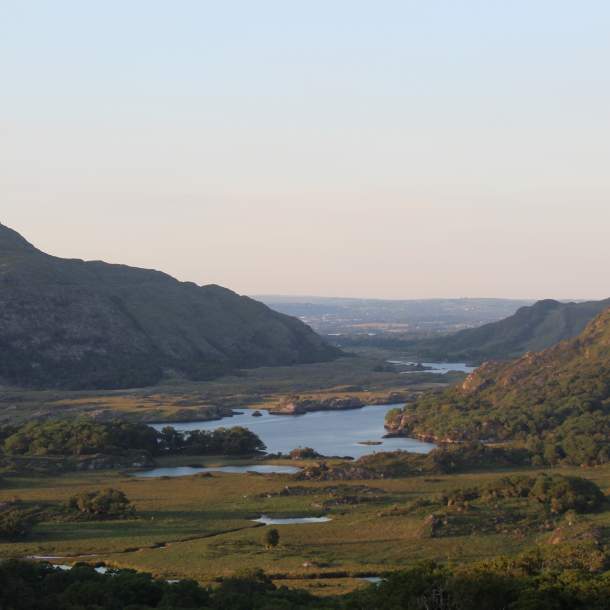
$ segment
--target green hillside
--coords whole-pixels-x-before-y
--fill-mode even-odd
[[[533,305],[520,308],[515,314],[502,320],[471,329],[466,329],[455,334],[416,342],[408,347],[421,359],[453,361],[481,362],[491,359],[508,359],[518,357],[530,351],[541,351],[562,341],[577,336],[596,315],[610,306],[610,298],[602,301],[560,303],[554,300],[542,300]]]
[[[206,379],[237,368],[315,362],[335,358],[340,352],[324,343],[311,329],[296,319],[273,311],[263,304],[216,285],[202,286],[180,282],[161,272],[119,265],[56,258],[40,251],[11,229],[0,224],[0,383],[28,387],[74,388],[113,388],[151,385],[167,376]]]
[[[601,463],[610,460],[610,307],[594,319],[578,337],[538,353],[529,353],[510,363],[488,363],[478,368],[463,383],[440,394],[425,397],[415,404],[390,413],[387,423],[389,430],[407,435],[424,436],[446,441],[465,441],[474,440],[524,443],[541,461],[552,464],[562,461],[581,464]]]

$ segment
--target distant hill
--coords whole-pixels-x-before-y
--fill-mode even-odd
[[[476,369],[463,383],[435,396],[430,396],[389,415],[387,425],[394,432],[451,441],[516,441],[529,447],[542,461],[551,464],[564,460],[578,464],[592,464],[610,461],[610,307],[596,317],[579,336],[538,353],[529,353],[509,363],[490,362]]]
[[[261,303],[216,285],[202,286],[180,282],[161,272],[105,263],[56,258],[39,251],[14,230],[0,224],[0,384],[42,388],[122,388],[154,384],[167,376],[181,376],[192,379],[207,379],[237,368],[316,362],[336,358],[341,352],[328,345],[301,321],[274,311]]]
[[[577,336],[596,315],[610,306],[610,299],[599,301],[562,303],[554,300],[543,300],[521,308],[513,316],[472,329],[466,329],[450,335],[413,342],[405,348],[412,351],[419,359],[477,362],[493,359],[510,359],[531,351],[539,351],[552,346],[563,340]]]

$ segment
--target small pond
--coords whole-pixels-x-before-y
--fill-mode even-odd
[[[136,472],[131,476],[155,478],[164,477],[175,477],[188,476],[200,473],[209,472],[220,472],[237,474],[241,474],[251,472],[262,474],[295,474],[301,470],[299,467],[289,466],[265,464],[263,465],[221,466],[213,467],[193,467],[189,466],[173,467],[162,467],[140,472]]]
[[[326,516],[318,517],[309,517],[287,518],[273,518],[263,515],[260,518],[252,520],[255,522],[267,525],[283,525],[306,524],[324,523],[331,521],[331,518]]]
[[[62,564],[54,564],[54,567],[66,571],[73,569],[74,565]],[[109,568],[103,566],[99,566],[99,567],[94,568],[97,573],[102,574],[106,574],[109,570]]]
[[[411,361],[389,360],[389,364],[408,366],[414,366],[421,363],[427,370],[415,370],[399,371],[403,374],[427,373],[430,374],[446,374],[450,372],[459,372],[468,374],[475,370],[476,368],[465,363],[453,363],[431,362],[425,362],[419,363]]]

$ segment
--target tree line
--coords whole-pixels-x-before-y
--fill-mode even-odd
[[[5,426],[0,431],[0,451],[9,456],[82,456],[98,454],[113,454],[135,450],[146,451],[152,456],[175,454],[220,455],[243,455],[265,450],[265,446],[258,436],[244,427],[220,428],[211,431],[199,430],[181,432],[170,426],[159,432],[152,427],[141,423],[119,422],[98,422],[87,419],[76,420],[56,420],[44,422],[31,422],[20,427]]]
[[[91,566],[79,564],[69,571],[63,571],[46,564],[12,560],[0,564],[0,607],[6,610],[150,610],[154,609],[179,610],[424,610],[607,610],[610,597],[610,573],[565,568],[560,570],[545,568],[545,559],[538,551],[513,559],[500,558],[466,566],[450,567],[431,562],[419,563],[406,570],[389,575],[378,585],[372,585],[343,596],[320,598],[303,591],[279,587],[262,571],[255,570],[224,579],[217,587],[203,587],[191,579],[171,583],[131,570],[114,570],[102,575]]]

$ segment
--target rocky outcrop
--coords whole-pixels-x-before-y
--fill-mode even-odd
[[[409,404],[402,409],[394,409],[386,413],[386,418],[384,424],[386,431],[385,438],[400,437],[404,437],[413,438],[424,442],[442,445],[460,443],[460,439],[455,439],[449,435],[437,435],[431,432],[423,432],[417,429],[418,421],[413,411],[409,410]]]
[[[300,447],[292,450],[289,454],[290,459],[294,460],[298,460],[319,459],[325,457],[313,449],[309,447]]]
[[[359,398],[355,397],[334,397],[322,399],[308,398],[301,398],[297,396],[284,399],[275,407],[269,410],[269,413],[276,415],[299,415],[316,411],[326,411],[345,410],[361,408],[367,404]]]

